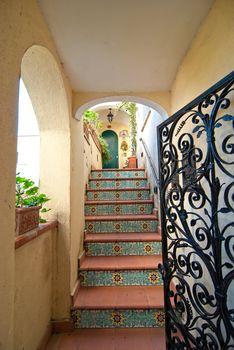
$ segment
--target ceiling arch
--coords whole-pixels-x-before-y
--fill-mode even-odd
[[[103,106],[106,106],[106,108],[109,108],[111,102],[128,102],[128,101],[137,103],[148,106],[149,107],[155,110],[161,115],[163,121],[164,120],[169,117],[168,116],[168,115],[164,108],[160,105],[150,100],[143,98],[135,96],[108,96],[110,97],[105,97],[89,101],[90,102],[86,103],[77,109],[74,114],[74,118],[79,121],[82,119],[83,114],[86,110],[90,109],[96,105],[103,104]]]

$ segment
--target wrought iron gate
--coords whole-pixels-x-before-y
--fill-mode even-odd
[[[161,224],[163,244],[163,264],[160,268],[164,279],[167,349],[181,349],[185,350],[194,349],[210,350],[223,349],[234,349],[234,204],[234,71],[226,77],[163,123],[158,127],[160,180],[160,194]]]

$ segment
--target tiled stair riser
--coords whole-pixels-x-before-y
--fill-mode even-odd
[[[89,188],[94,189],[101,189],[99,190],[106,189],[113,189],[135,188],[143,188],[147,186],[147,179],[131,180],[125,179],[127,180],[122,180],[114,179],[108,180],[102,179],[104,180],[95,180],[89,181]]]
[[[87,199],[90,200],[117,200],[115,201],[122,200],[132,200],[149,199],[150,197],[150,190],[148,189],[140,189],[138,190],[134,189],[132,190],[127,190],[129,191],[124,190],[108,191],[103,190],[99,192],[100,191],[87,191]]]
[[[85,242],[85,251],[87,256],[114,256],[121,255],[119,256],[126,255],[157,255],[161,254],[161,242],[122,242],[114,243],[116,242],[100,243],[95,243]]]
[[[143,177],[145,176],[145,172],[144,170],[130,171],[132,170],[124,171],[112,171],[108,170],[110,171],[92,171],[91,173],[91,177],[92,179],[109,178],[113,178],[115,179],[119,177],[122,178],[138,178]]]
[[[85,226],[86,231],[90,233],[103,233],[114,232],[112,233],[119,232],[123,233],[128,232],[156,232],[158,224],[159,223],[155,220],[143,220],[131,221],[129,220],[123,221],[119,220],[111,221],[100,221],[96,220],[90,221],[86,221]]]
[[[163,284],[161,276],[159,272],[155,270],[125,270],[111,271],[109,270],[105,271],[101,271],[80,271],[79,275],[81,286],[91,287],[92,286],[140,286],[147,285],[145,286],[157,285],[161,285]]]
[[[118,215],[139,214],[152,214],[153,208],[153,203],[149,203],[145,204],[146,203],[138,204],[96,204],[92,205],[87,203],[85,206],[85,215]]]
[[[86,204],[85,209],[86,221],[85,228],[86,232],[93,233],[125,233],[135,232],[140,234],[143,232],[149,232],[156,233],[158,223],[152,214],[153,208],[153,203],[139,203],[139,200],[146,200],[150,199],[150,193],[145,176],[145,170],[131,169],[122,171],[116,170],[92,171],[87,192],[87,201],[116,201],[117,203]],[[84,328],[121,328],[146,327],[154,328],[164,326],[165,315],[163,309],[156,305],[153,307],[139,303],[130,308],[126,308],[122,306],[118,308],[113,304],[103,308],[102,301],[97,300],[97,306],[88,308],[86,304],[71,312],[75,328],[79,329]],[[116,265],[108,270],[108,266],[95,269],[95,266],[86,269],[82,268],[82,263],[79,272],[80,288],[105,287],[108,289],[112,286],[116,287],[129,286],[154,286],[156,289],[163,284],[162,278],[159,272],[153,264],[146,268],[137,267],[132,269],[131,264],[119,270],[117,260]],[[99,259],[98,256],[122,256],[135,255],[140,257],[142,255],[160,255],[161,251],[161,243],[153,239],[150,241],[128,241],[121,238],[121,242],[113,242],[109,241],[103,242],[97,240],[85,242],[86,255],[96,257],[91,259]],[[136,203],[118,203],[119,201],[129,201],[130,199]],[[127,216],[121,218],[121,214]],[[133,219],[132,215],[136,215]]]
[[[160,327],[164,326],[165,319],[165,315],[163,309],[132,309],[130,310],[126,309],[118,310],[114,309],[102,310],[86,310],[76,310],[72,311],[72,316],[75,328],[117,328],[140,327]]]

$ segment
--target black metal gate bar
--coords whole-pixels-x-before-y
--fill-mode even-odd
[[[160,205],[163,251],[163,264],[160,268],[164,281],[164,291],[166,318],[166,333],[167,349],[200,350],[219,350],[234,349],[234,191],[234,80],[234,71],[216,84],[164,122],[158,127],[159,157]]]

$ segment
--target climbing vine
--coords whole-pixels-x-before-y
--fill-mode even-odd
[[[136,118],[137,108],[136,103],[130,102],[122,102],[118,107],[118,109],[125,112],[129,115],[130,126],[130,130],[131,148],[131,152],[132,156],[135,156],[136,155],[137,145],[137,122]]]

